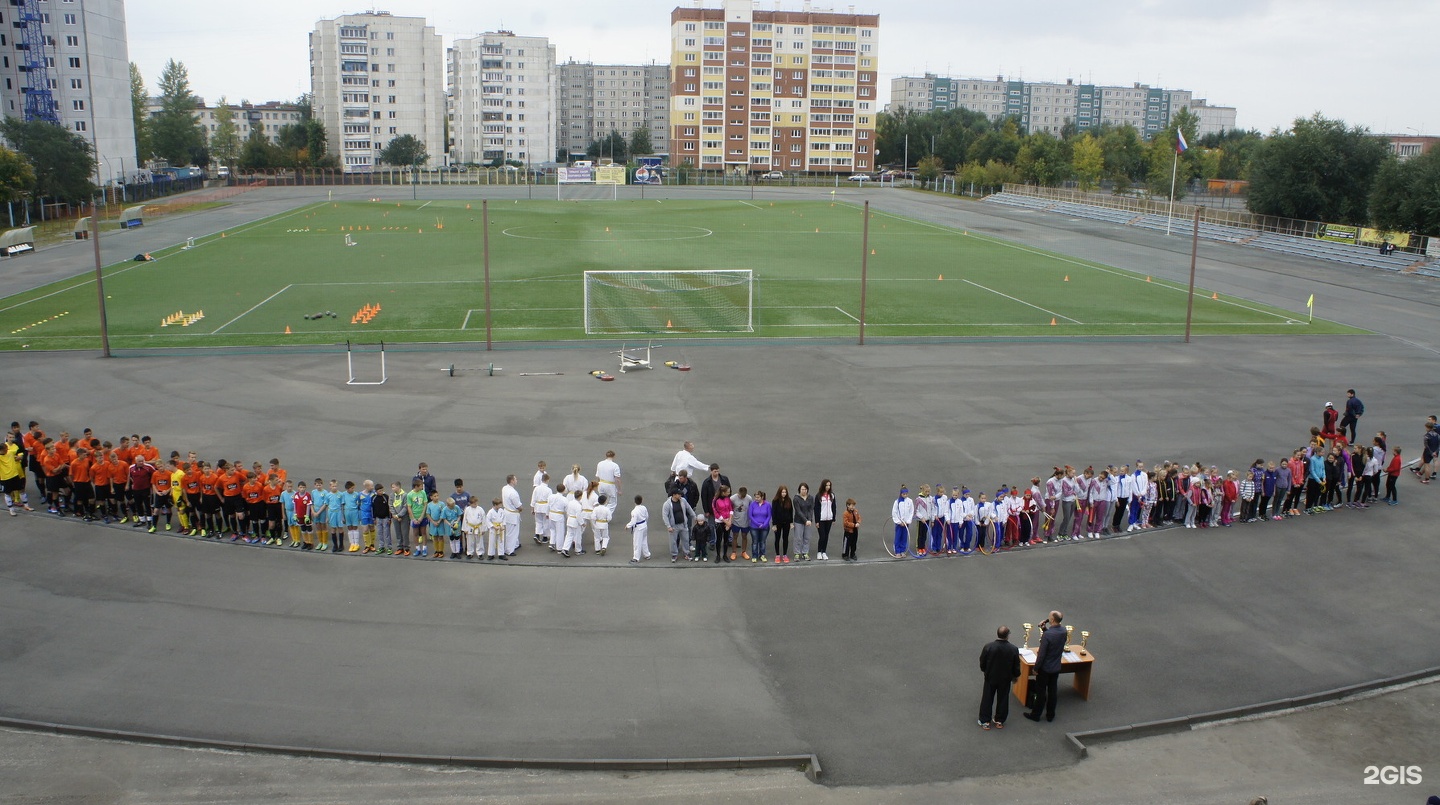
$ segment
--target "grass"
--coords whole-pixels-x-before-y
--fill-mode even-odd
[[[111,344],[116,348],[324,344],[341,341],[456,342],[484,340],[484,296],[480,202],[323,202],[158,253],[154,263],[125,262],[107,268],[104,281]],[[489,207],[493,334],[498,341],[584,340],[581,275],[584,270],[748,268],[756,273],[756,337],[854,337],[860,312],[861,210],[841,202],[649,201],[606,202],[495,201]],[[1177,335],[1184,331],[1186,288],[1148,276],[1159,266],[1108,266],[874,211],[870,222],[866,311],[867,335],[876,337]],[[99,343],[94,277],[84,274],[0,301],[0,349],[95,349]],[[1195,295],[1194,330],[1197,334],[1352,333],[1359,330],[1202,289]],[[374,304],[381,310],[366,323],[352,323],[353,315]],[[201,319],[161,324],[174,314]]]

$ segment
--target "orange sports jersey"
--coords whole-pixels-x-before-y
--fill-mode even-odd
[[[90,466],[92,460],[87,456],[75,458],[70,464],[70,476],[72,481],[76,483],[90,483],[92,475]]]
[[[71,463],[75,457],[74,452],[67,442],[55,442],[55,453],[67,464]]]
[[[283,484],[279,483],[271,483],[265,485],[265,500],[267,504],[276,504],[280,502],[283,489]]]
[[[54,476],[58,475],[62,472],[62,468],[68,465],[56,452],[46,452],[41,459],[41,465],[44,472],[47,476]]]
[[[221,481],[222,475],[219,471],[212,471],[203,474],[200,479],[201,489],[201,493],[208,496],[217,494],[217,489]]]
[[[114,451],[118,458],[128,466],[132,463],[135,451],[133,447],[127,445],[118,448]]]
[[[226,497],[234,497],[240,495],[243,488],[245,477],[243,473],[233,470],[228,474],[222,475],[219,481],[222,493]]]
[[[191,495],[200,494],[202,489],[202,478],[203,476],[198,467],[193,467],[184,473],[183,478],[183,489],[186,494]]]
[[[110,485],[110,479],[109,468],[102,457],[97,457],[92,460],[90,468],[91,478],[92,484],[97,487],[105,487]]]
[[[160,495],[165,495],[169,494],[172,482],[170,474],[162,469],[154,473],[152,477],[152,488],[155,494]]]
[[[129,472],[129,464],[112,455],[106,463],[110,480],[112,485],[124,486],[127,485]]]
[[[277,476],[282,485],[288,479],[288,473],[284,468],[278,465],[271,465],[269,473]]]
[[[44,436],[43,431],[28,431],[22,434],[22,443],[26,451],[32,454],[36,453],[43,440]]]
[[[261,502],[264,498],[265,494],[265,489],[264,484],[258,481],[253,480],[244,484],[242,488],[242,492],[247,503],[252,504]]]
[[[140,455],[144,456],[147,461],[154,463],[159,457],[159,449],[153,445],[148,446],[142,445],[138,451]]]

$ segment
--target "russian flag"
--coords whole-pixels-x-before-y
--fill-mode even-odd
[[[1177,138],[1176,151],[1177,155],[1185,153],[1188,149],[1188,145],[1181,130],[1177,129]]]

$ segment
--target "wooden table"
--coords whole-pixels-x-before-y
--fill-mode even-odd
[[[1083,652],[1077,647],[1066,652],[1062,659],[1061,674],[1073,674],[1073,688],[1083,699],[1088,701],[1094,660],[1094,654],[1087,649]],[[1034,662],[1035,650],[1022,650],[1020,656],[1022,671],[1021,676],[1012,684],[1012,691],[1022,706],[1026,706],[1029,687],[1032,677],[1035,673]]]

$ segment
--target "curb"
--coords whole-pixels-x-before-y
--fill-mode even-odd
[[[413,754],[280,745],[188,737],[62,724],[0,716],[0,728],[150,745],[311,758],[424,766],[441,766],[486,769],[535,769],[593,771],[670,771],[727,770],[773,768],[800,768],[813,783],[822,774],[820,761],[815,753],[697,758],[518,758]]]
[[[1286,711],[1339,701],[1357,695],[1414,683],[1440,682],[1440,666],[1426,669],[1300,696],[1172,718],[1086,731],[1066,733],[1067,743],[1079,760],[1088,757],[1088,745],[1103,742],[1115,742],[1159,735],[1190,731],[1204,725],[1235,719],[1273,715]]]

